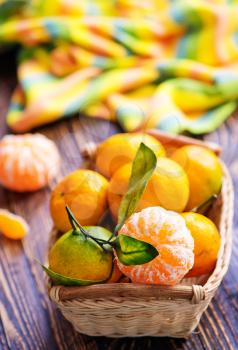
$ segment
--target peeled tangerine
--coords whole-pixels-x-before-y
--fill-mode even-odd
[[[188,229],[182,216],[174,212],[166,210],[160,207],[150,207],[132,215],[123,226],[119,233],[134,237],[147,242],[151,244],[157,248],[159,254],[155,259],[148,263],[142,265],[128,266],[123,265],[119,260],[118,265],[121,271],[135,283],[166,285],[174,285],[179,283],[189,270],[193,267],[194,259],[194,241]]]
[[[157,160],[157,166],[151,178],[148,183],[136,209],[137,212],[145,208],[155,206],[160,206],[166,209],[181,212],[183,211],[187,203],[189,195],[189,184],[187,176],[183,169],[175,162],[165,157],[159,157]],[[108,191],[108,201],[111,212],[115,219],[117,219],[120,205],[123,195],[127,192],[129,180],[131,173],[131,164],[126,164],[115,172],[109,184]]]
[[[149,135],[141,133],[120,133],[112,136],[107,139],[103,142],[97,147],[96,158],[96,166],[99,172],[105,176],[105,177],[109,178],[122,166],[133,161],[141,142],[145,143],[149,147],[153,150],[157,157],[160,156],[165,156],[165,151],[163,147],[160,142],[153,137]]]
[[[37,190],[47,185],[50,181],[50,180],[56,176],[59,170],[60,158],[57,148],[53,142],[43,135],[39,134],[27,134],[23,135],[6,135],[0,142],[0,184],[9,189],[20,192],[31,191]]]
[[[28,232],[29,228],[27,224],[24,219],[17,215],[13,214],[6,210],[2,209],[0,209],[0,232],[4,234],[7,237],[13,239],[20,239],[24,237]]]

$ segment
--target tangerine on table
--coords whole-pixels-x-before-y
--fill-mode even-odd
[[[28,225],[25,220],[21,217],[10,212],[4,209],[0,209],[0,233],[1,231],[6,238],[16,239],[14,240],[21,239],[28,233],[29,229]]]
[[[64,232],[68,231],[71,227],[65,207],[67,204],[75,214],[76,219],[83,225],[89,225],[91,226],[96,225],[106,210],[107,204],[107,193],[108,181],[100,174],[92,170],[80,169],[71,173],[62,179],[55,187],[51,194],[50,207],[51,215],[55,225],[60,231]]]
[[[137,212],[147,207],[156,206],[161,206],[169,210],[173,210],[179,212],[183,211],[187,203],[189,195],[189,185],[187,176],[182,167],[170,159],[165,157],[159,157],[157,160],[157,165],[155,170],[147,185],[136,209]],[[108,192],[108,201],[111,212],[114,218],[117,219],[121,201],[128,188],[129,180],[131,172],[131,164],[126,164],[115,172],[109,183]]]
[[[186,208],[186,212],[201,205],[209,199],[213,195],[219,193],[222,185],[222,180],[223,174],[221,164],[218,157],[216,156],[214,152],[204,147],[191,145],[187,145],[182,147],[178,149],[173,153],[171,158],[183,167],[188,176],[189,181],[190,193],[189,199]]]
[[[0,184],[11,190],[22,192],[29,191],[35,191],[47,185],[52,178],[56,176],[59,170],[60,158],[57,148],[53,142],[43,135],[39,134],[26,134],[24,135],[6,135],[0,142]]]
[[[148,263],[142,265],[128,266],[123,265],[119,260],[118,265],[121,271],[135,283],[166,285],[174,285],[180,282],[181,280],[192,267],[194,262],[194,253],[193,255],[194,242],[189,230],[186,226],[185,221],[180,214],[166,210],[160,207],[152,207],[141,210],[141,212],[135,213],[128,219],[119,232],[119,234],[124,234],[149,243],[156,247],[159,253],[155,259]]]
[[[106,177],[109,178],[122,166],[133,161],[141,142],[145,143],[149,147],[153,150],[157,157],[160,156],[165,156],[165,151],[163,147],[160,142],[153,137],[149,135],[141,133],[120,133],[111,136],[103,142],[97,147],[96,156],[96,166],[99,172]]]
[[[217,259],[218,252],[220,247],[220,236],[218,231],[214,223],[208,218],[200,214],[191,212],[181,214],[185,220],[186,225],[190,231],[194,239],[194,249],[195,259],[193,268],[189,271],[186,277],[195,277],[211,273],[215,266]]]

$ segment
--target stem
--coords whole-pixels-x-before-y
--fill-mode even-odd
[[[114,230],[114,234],[112,235],[117,235],[117,234],[123,225],[123,221],[122,223],[118,223],[115,228]]]
[[[77,232],[79,229],[82,234],[83,234],[85,238],[89,238],[96,242],[105,252],[106,250],[104,247],[105,244],[109,245],[113,247],[114,243],[109,241],[111,240],[113,235],[108,239],[110,240],[99,239],[101,238],[96,238],[90,235],[80,224],[76,219],[70,208],[66,205],[66,209],[69,219],[70,222],[74,231]]]
[[[66,209],[70,223],[72,227],[75,231],[77,231],[79,226],[78,227],[77,222],[72,212],[68,206],[66,204]]]
[[[117,235],[116,237],[114,233],[112,233],[112,234],[108,240],[108,243],[112,245],[113,246],[115,239],[116,241]]]

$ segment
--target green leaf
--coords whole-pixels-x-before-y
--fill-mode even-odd
[[[131,216],[134,212],[147,184],[153,173],[156,167],[157,161],[156,156],[152,150],[143,143],[141,143],[139,148],[134,159],[132,166],[132,170],[129,182],[128,191],[124,196],[120,205],[118,223],[115,229],[115,232],[118,232],[123,225],[127,218]]]
[[[102,283],[105,281],[103,280],[94,281],[90,280],[84,280],[71,278],[60,274],[53,271],[45,266],[41,264],[39,265],[41,265],[43,269],[53,281],[56,285],[71,286],[85,286],[95,284]]]
[[[114,245],[119,261],[125,265],[139,265],[144,264],[149,262],[159,255],[159,253],[155,247],[148,243],[123,234],[119,234],[115,240],[113,241]]]

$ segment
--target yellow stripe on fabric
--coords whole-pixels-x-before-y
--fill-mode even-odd
[[[73,75],[69,77],[65,80],[58,83],[53,90],[45,92],[43,91],[39,94],[38,98],[34,99],[31,103],[22,114],[21,119],[19,120],[13,125],[10,117],[10,122],[13,129],[18,132],[23,132],[37,126],[57,120],[62,114],[64,110],[70,102],[70,100],[66,98],[70,96],[73,101],[78,94],[73,92],[78,91],[83,91],[87,85],[90,78],[99,74],[100,70],[92,68],[88,68],[83,71],[78,72]]]
[[[85,0],[77,2],[65,0],[56,0],[52,2],[45,0],[34,0],[16,15],[1,19],[0,36],[0,43],[18,43],[31,48],[23,52],[18,68],[18,77],[22,91],[14,94],[8,116],[8,123],[15,131],[29,131],[32,127],[44,124],[79,111],[89,116],[106,118],[111,120],[117,118],[121,126],[126,130],[142,127],[161,127],[167,130],[193,130],[197,133],[217,127],[234,107],[238,94],[238,71],[235,64],[238,59],[238,4],[216,0],[171,1],[155,0],[118,0],[111,2],[104,0],[89,1]],[[172,125],[181,122],[181,128]],[[123,112],[120,105],[127,107]],[[137,116],[137,108],[141,111]]]

